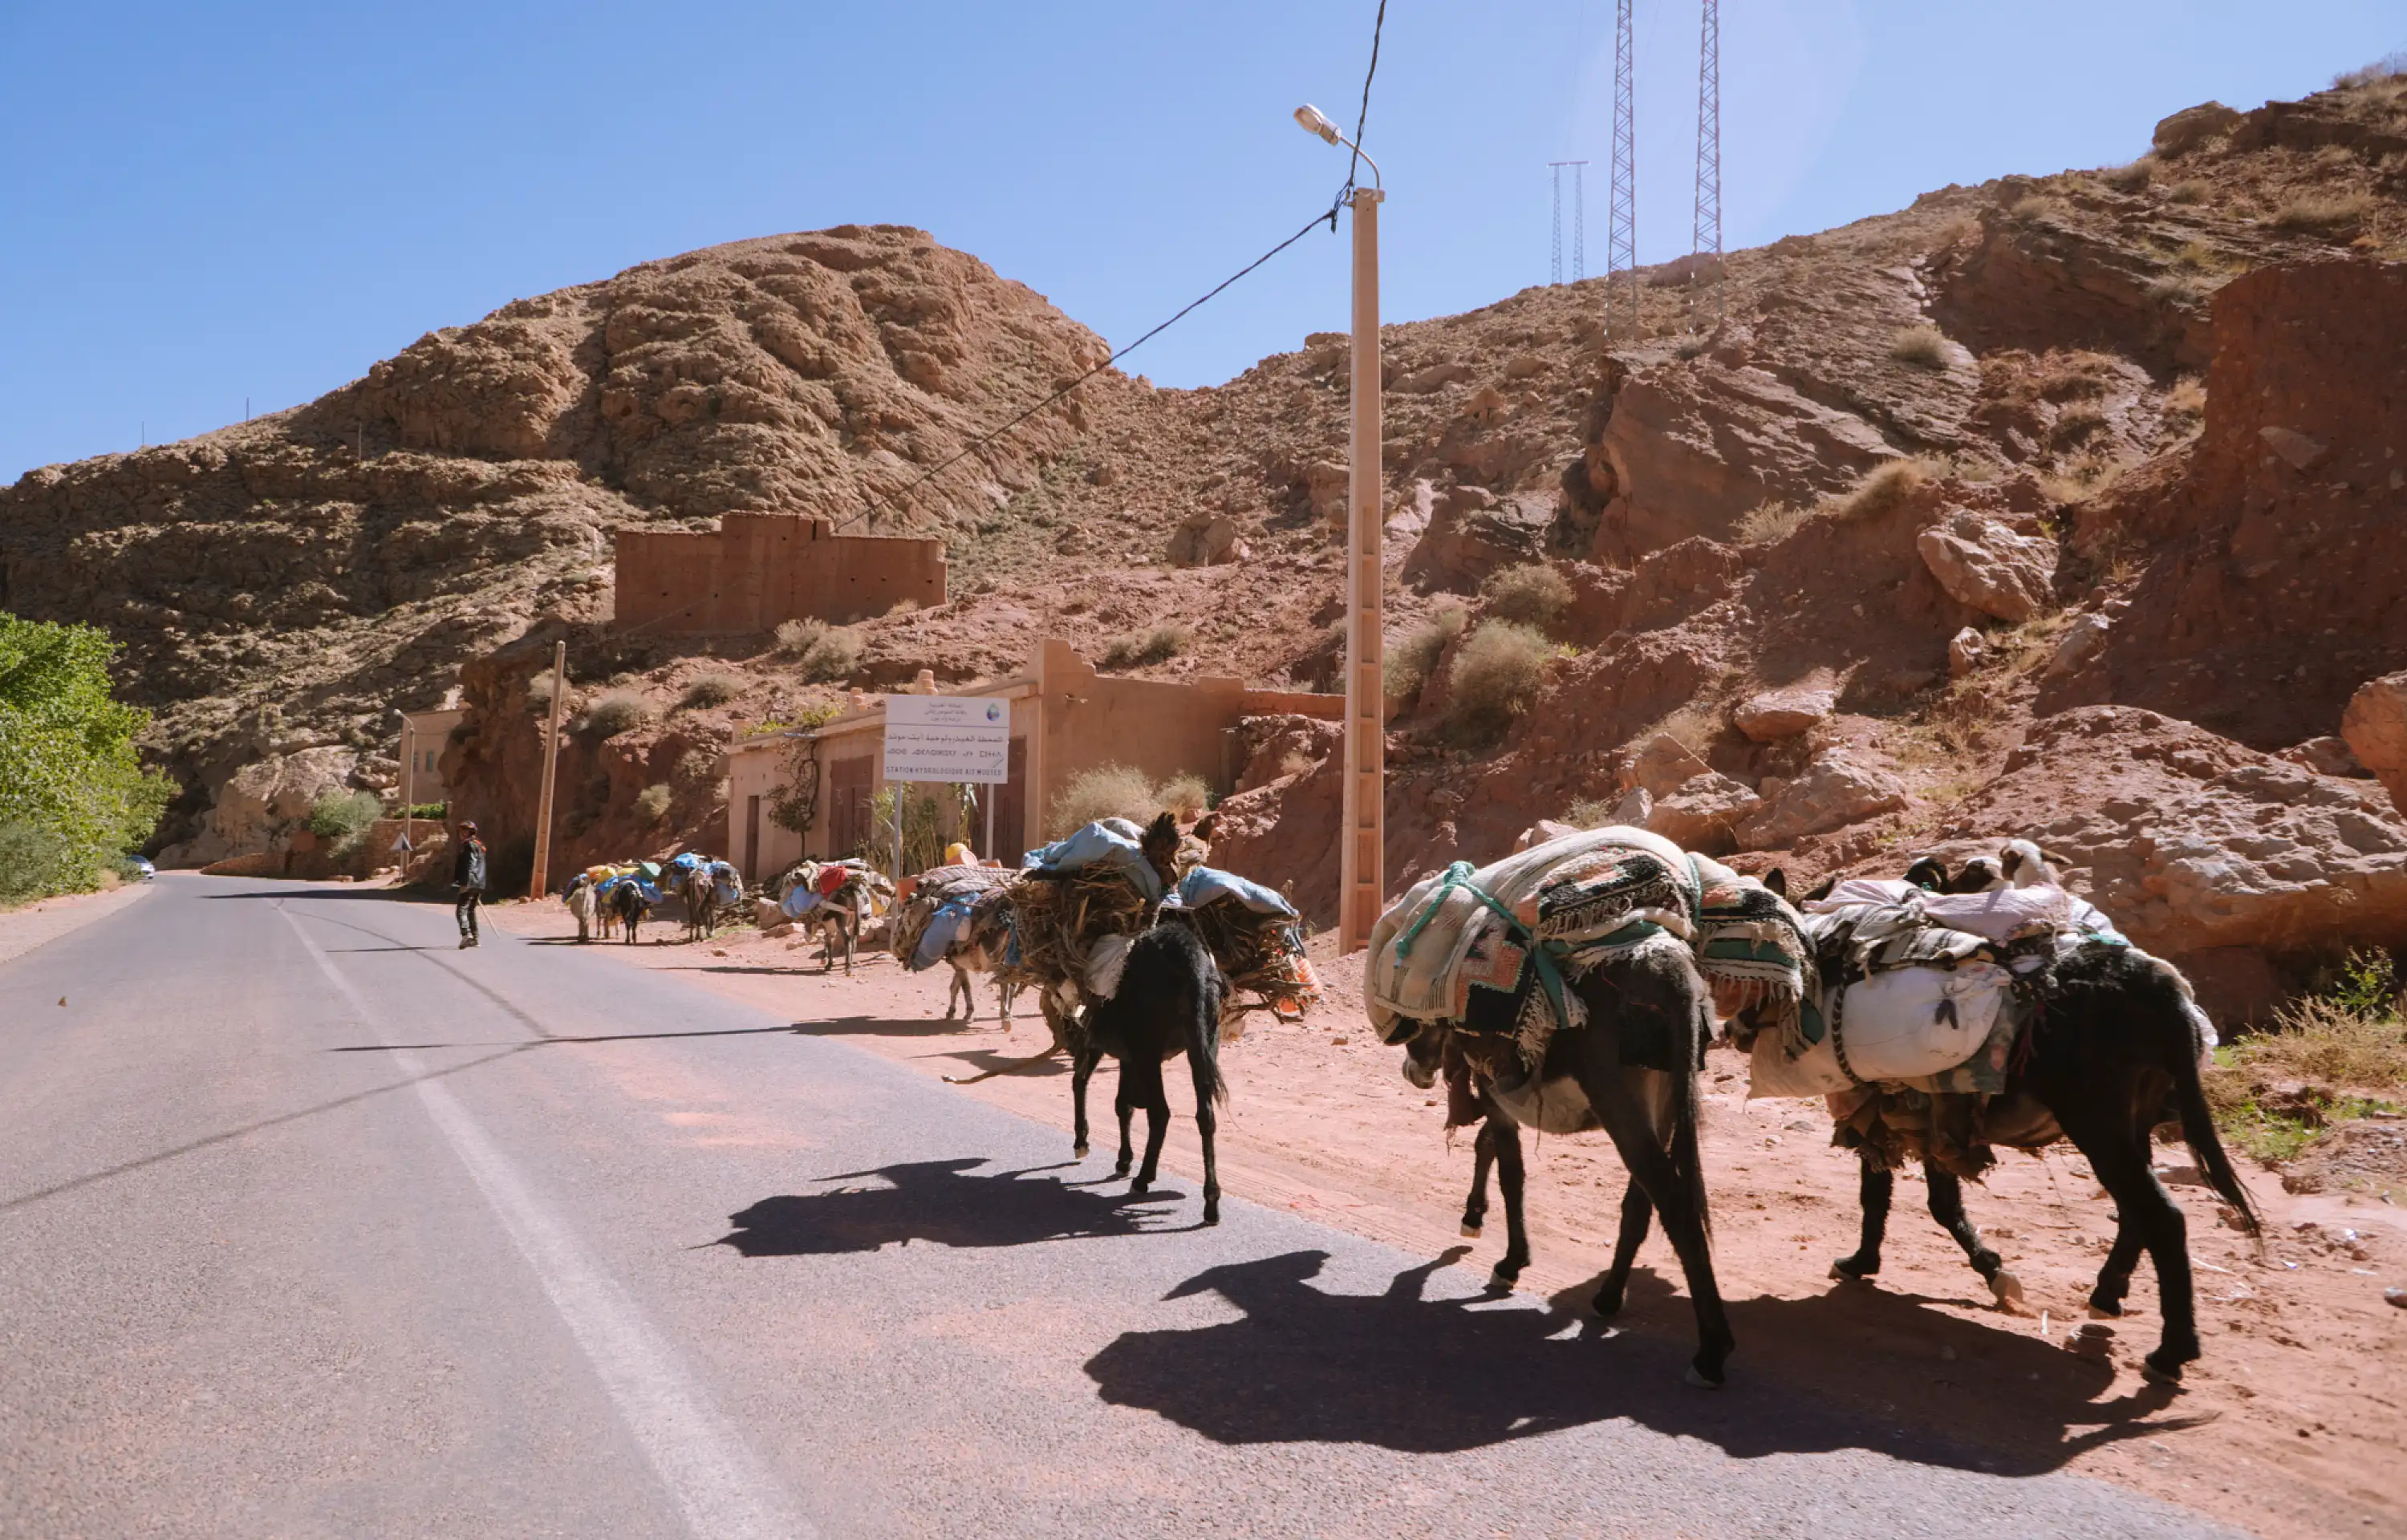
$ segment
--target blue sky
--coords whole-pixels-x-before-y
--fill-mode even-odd
[[[1291,107],[1309,99],[1352,128],[1376,0],[959,4],[454,4],[0,2],[0,482],[36,465],[173,439],[312,398],[438,326],[466,322],[508,301],[718,241],[851,221],[913,223],[984,258],[1118,343],[1132,339],[1327,205],[1345,158],[1293,127]],[[2242,107],[2304,92],[2407,42],[2407,0],[2287,0],[2272,26],[2262,0],[1724,0],[1725,240],[1741,247],[1891,209],[1944,183],[2123,161],[2143,151],[2158,117],[2212,96]],[[1546,278],[1550,159],[1589,158],[1589,267],[1602,268],[1611,66],[1611,0],[1392,0],[1367,141],[1387,170],[1385,307],[1392,320],[1464,310]],[[1163,384],[1212,384],[1346,318],[1344,240],[1316,234],[1127,361]],[[1696,0],[1638,0],[1641,260],[1688,249],[1695,125]]]

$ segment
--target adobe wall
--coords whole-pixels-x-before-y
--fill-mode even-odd
[[[811,617],[843,625],[881,615],[906,599],[929,608],[947,601],[947,568],[942,541],[930,538],[838,535],[830,520],[765,514],[729,514],[712,533],[622,529],[616,533],[616,624],[668,634],[729,634],[765,632],[788,618]]]

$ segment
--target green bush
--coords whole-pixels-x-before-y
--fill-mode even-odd
[[[735,699],[741,693],[746,683],[742,676],[726,672],[715,672],[699,676],[690,684],[681,700],[685,707],[698,709],[720,706]]]
[[[448,802],[430,802],[411,805],[406,812],[406,817],[422,820],[442,820],[448,817]]]
[[[29,902],[57,890],[55,874],[65,867],[69,855],[64,840],[52,831],[23,823],[0,824],[0,905]]]
[[[1496,741],[1533,703],[1554,654],[1551,644],[1536,630],[1513,621],[1483,623],[1458,650],[1449,672],[1446,729],[1447,737],[1461,746],[1482,747]]]
[[[381,814],[381,801],[374,794],[362,790],[345,792],[329,792],[313,802],[308,820],[308,828],[322,839],[342,840],[363,828]]]
[[[586,730],[598,739],[608,739],[633,729],[648,721],[651,713],[648,704],[641,696],[628,691],[615,691],[601,697],[586,713]]]
[[[1391,701],[1408,702],[1418,695],[1427,683],[1447,645],[1463,633],[1468,622],[1468,611],[1459,605],[1449,604],[1435,610],[1428,622],[1386,645],[1383,660],[1384,691]]]
[[[108,670],[116,646],[98,628],[27,621],[0,611],[0,828],[21,828],[8,882],[26,896],[89,888],[129,850],[148,841],[175,789],[167,778],[141,767],[135,740],[149,723],[148,713],[112,699]]]
[[[1574,602],[1574,595],[1569,581],[1558,568],[1543,562],[1503,569],[1491,574],[1482,586],[1486,615],[1488,619],[1517,622],[1551,634]]]

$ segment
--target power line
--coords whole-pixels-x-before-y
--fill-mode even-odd
[[[1355,188],[1373,80],[1375,76],[1381,39],[1383,33],[1386,0],[1379,0],[1374,24],[1374,39],[1362,92],[1356,134],[1352,137],[1353,150],[1345,191],[1349,192]],[[1339,201],[1344,203],[1344,193]]]
[[[1333,204],[1328,211],[1314,216],[1303,227],[1134,341],[1111,354],[1108,359],[1004,423],[975,439],[964,447],[901,488],[878,499],[865,509],[834,526],[838,530],[869,518],[891,503],[907,498],[919,487],[1060,401],[1275,257],[1325,221],[1334,233],[1338,205]]]

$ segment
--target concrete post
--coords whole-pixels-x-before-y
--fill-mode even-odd
[[[565,693],[564,671],[565,642],[556,643],[544,763],[541,776],[534,861],[528,897],[540,898],[547,890],[550,848],[558,741]]]
[[[414,802],[415,731],[414,723],[405,714],[403,796],[404,812],[400,866],[400,881],[406,885],[414,850],[411,812]]]
[[[1377,214],[1383,192],[1358,187],[1353,192],[1352,422],[1347,541],[1346,722],[1342,814],[1339,921],[1341,946],[1348,953],[1367,946],[1384,901],[1383,454],[1378,287]]]

